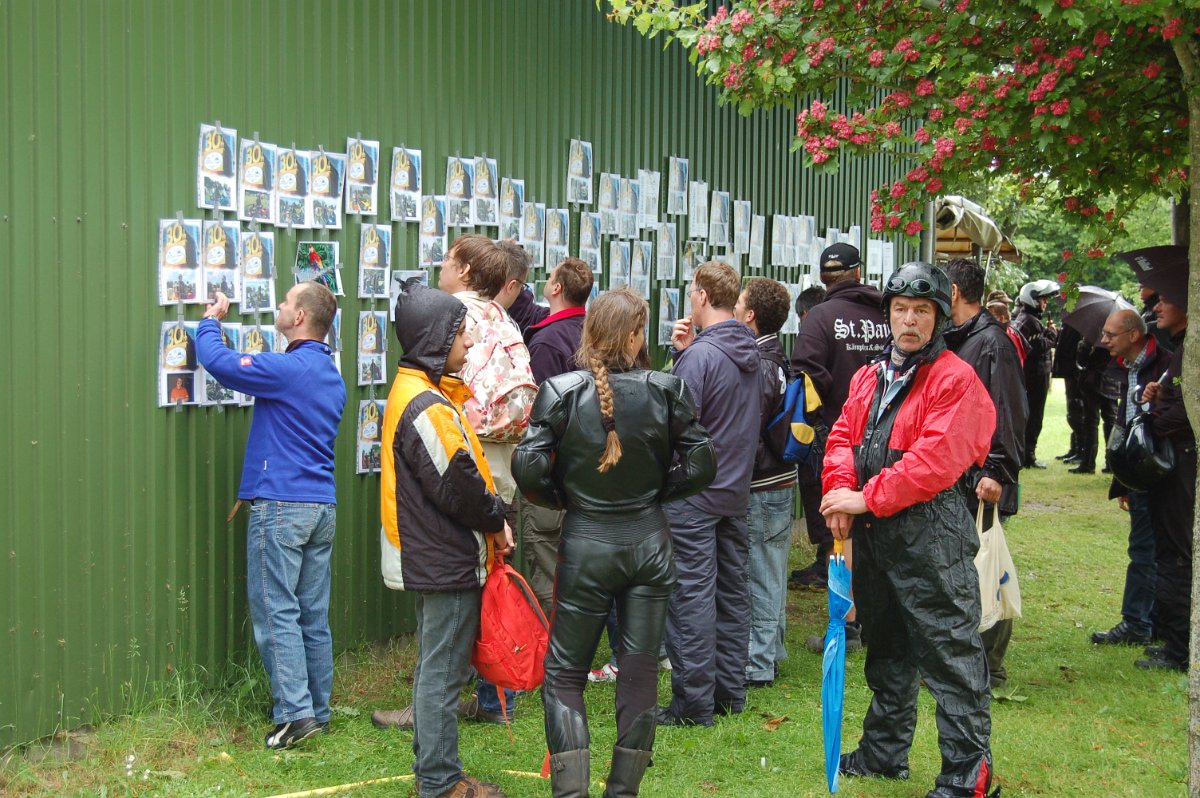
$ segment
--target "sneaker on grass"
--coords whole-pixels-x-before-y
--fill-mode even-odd
[[[617,666],[611,663],[607,663],[600,668],[591,670],[588,675],[588,681],[595,683],[616,683],[619,670]]]
[[[314,735],[322,732],[322,725],[316,722],[315,718],[307,717],[279,724],[265,736],[264,741],[266,748],[273,750],[280,750],[289,748]]]

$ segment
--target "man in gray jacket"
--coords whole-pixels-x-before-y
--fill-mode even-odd
[[[709,488],[698,495],[666,505],[674,545],[678,585],[672,597],[668,620],[667,641],[672,667],[672,703],[659,712],[659,725],[712,725],[713,715],[739,713],[744,707],[750,605],[745,573],[748,549],[746,519],[754,458],[760,420],[759,398],[747,407],[748,397],[759,397],[759,355],[752,332],[732,316],[740,292],[740,278],[729,265],[710,261],[697,269],[689,289],[693,313],[675,324],[671,338],[676,351],[673,372],[688,384],[701,423],[713,437],[717,458],[717,475]]]

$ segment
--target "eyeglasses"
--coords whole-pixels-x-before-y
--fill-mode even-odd
[[[1102,330],[1100,336],[1100,341],[1108,340],[1112,340],[1120,336],[1133,331],[1132,328],[1117,332],[1111,332],[1106,330]]]
[[[936,297],[936,289],[930,280],[923,278],[915,278],[907,281],[898,275],[894,275],[888,281],[886,288],[889,293],[898,294],[910,289],[913,296],[920,297]]]

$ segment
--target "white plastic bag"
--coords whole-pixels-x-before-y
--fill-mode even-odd
[[[983,529],[984,502],[980,501],[978,506],[976,524],[980,542],[979,550],[974,560],[979,576],[981,596],[981,619],[979,631],[984,633],[1002,619],[1021,618],[1021,599],[1016,570],[1003,532],[998,513],[993,513],[994,521],[988,529]]]

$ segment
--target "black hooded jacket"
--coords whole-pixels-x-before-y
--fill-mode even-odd
[[[987,458],[982,468],[975,470],[972,487],[983,477],[990,477],[1002,485],[1002,494],[999,506],[1002,515],[1015,514],[1018,508],[1017,485],[1019,472],[1024,459],[1024,443],[1028,406],[1020,360],[1016,348],[1000,323],[984,309],[961,325],[949,328],[943,333],[947,347],[973,368],[994,403],[996,411],[996,426]],[[968,501],[968,506],[973,514],[977,501]]]
[[[794,345],[791,361],[794,373],[806,373],[812,380],[822,401],[822,414],[826,427],[830,428],[840,415],[854,374],[883,350],[891,335],[882,308],[883,294],[874,287],[855,281],[843,281],[833,285],[824,300],[809,311],[804,320]]]
[[[483,586],[492,558],[493,544],[484,534],[504,530],[506,504],[496,495],[490,472],[478,440],[461,408],[470,391],[458,377],[444,376],[447,359],[467,311],[463,302],[441,291],[410,283],[401,291],[396,304],[396,334],[404,349],[387,401],[381,438],[381,569],[385,584],[392,589],[431,592],[471,589]]]

